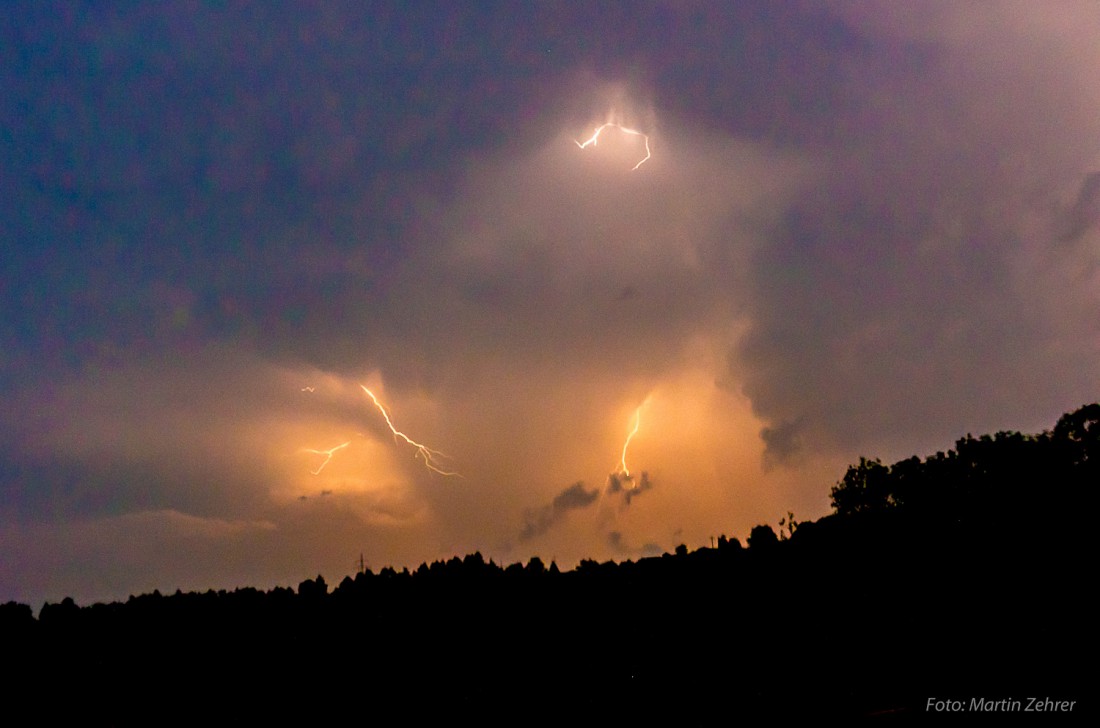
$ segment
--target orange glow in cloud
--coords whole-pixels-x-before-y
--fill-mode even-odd
[[[591,137],[582,143],[581,141],[574,140],[578,147],[583,150],[590,146],[595,147],[602,132],[609,127],[615,128],[628,135],[638,136],[642,137],[645,147],[645,157],[636,163],[631,171],[637,170],[643,164],[652,157],[651,152],[648,135],[634,129],[628,128],[617,123],[611,122],[607,122],[597,128]]]
[[[448,457],[445,453],[435,450],[413,440],[394,426],[387,411],[372,391],[364,385],[360,385],[363,390],[371,399],[383,416],[390,430],[396,438],[400,438],[416,448],[418,456],[422,458],[425,465],[429,470],[445,476],[455,476],[462,477],[459,472],[443,470],[437,463],[436,457]]]
[[[354,425],[348,418],[323,416],[274,422],[265,429],[263,446],[274,463],[286,463],[289,467],[274,466],[270,472],[268,487],[275,502],[285,505],[330,494],[329,501],[336,502],[363,518],[371,514],[370,503],[402,503],[412,509],[416,497],[410,477],[402,465],[393,445],[388,439],[372,433],[359,433],[354,438],[349,430]],[[318,437],[342,444],[330,449],[325,447],[314,449],[297,446],[303,441]],[[346,444],[340,441],[349,438]]]

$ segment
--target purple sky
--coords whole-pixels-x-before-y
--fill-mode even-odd
[[[372,567],[410,565],[479,550],[498,561],[633,558],[726,534],[743,538],[754,524],[824,515],[830,487],[861,454],[891,459],[948,449],[965,432],[1040,430],[1100,393],[1100,14],[1095,2],[796,2],[583,4],[320,3],[116,5],[8,2],[0,12],[0,601],[114,600],[140,591],[286,585],[320,573],[337,582],[362,554]],[[399,431],[436,451],[445,476],[426,468],[413,445],[394,436],[362,386],[376,394]],[[605,128],[596,145],[577,145],[608,121],[644,134]]]

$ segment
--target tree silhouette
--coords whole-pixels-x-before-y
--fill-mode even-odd
[[[1053,433],[1054,440],[1064,451],[1070,463],[1074,466],[1087,468],[1090,473],[1095,473],[1100,465],[1100,403],[1094,403],[1062,416],[1055,426]]]
[[[755,550],[762,551],[775,546],[779,541],[778,537],[770,525],[762,524],[753,527],[747,540],[750,548]]]
[[[861,456],[859,465],[849,466],[842,480],[831,490],[831,503],[838,514],[847,515],[863,512],[883,510],[891,504],[888,482],[889,469],[877,459],[870,460]]]

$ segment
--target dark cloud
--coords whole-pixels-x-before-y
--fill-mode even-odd
[[[1049,21],[999,4],[991,16],[976,17],[969,9],[937,5],[938,12],[905,14],[902,23],[887,3],[842,10],[850,31],[862,36],[858,61],[843,48],[836,49],[853,95],[830,100],[835,122],[851,130],[842,143],[824,142],[820,176],[804,189],[752,255],[748,332],[735,347],[730,368],[777,441],[790,423],[799,421],[802,444],[809,448],[930,447],[967,428],[1036,427],[1097,390],[1096,370],[1085,363],[1097,353],[1099,324],[1083,315],[1083,301],[1098,301],[1096,282],[1079,271],[1095,264],[1096,251],[1055,245],[1060,226],[1052,196],[1081,178],[1098,152],[1099,121],[1079,104],[1096,105],[1097,95],[1085,86],[1086,69],[1096,58],[1094,31],[1069,30],[1078,5]],[[1089,176],[1070,215],[1069,235],[1081,234],[1094,210],[1095,182]],[[1065,32],[1069,34],[1054,66],[1030,65],[1030,52]],[[1053,117],[1064,120],[1056,134],[1046,128]]]
[[[617,552],[621,552],[627,550],[624,546],[622,533],[618,531],[612,531],[608,533],[607,538],[608,545]]]
[[[626,473],[620,472],[608,474],[605,492],[613,496],[621,493],[624,500],[624,505],[628,507],[631,503],[632,499],[651,489],[653,485],[646,470],[639,473]]]
[[[1062,241],[1072,241],[1080,237],[1089,229],[1100,225],[1100,172],[1094,172],[1087,177],[1082,184],[1075,203],[1066,216],[1064,223],[1065,232],[1061,236]]]
[[[607,535],[607,545],[617,554],[635,557],[650,557],[663,555],[664,551],[658,544],[651,542],[647,542],[639,548],[632,547],[626,540],[620,531],[610,531]]]
[[[524,515],[525,522],[519,536],[522,542],[544,533],[557,523],[566,517],[569,511],[587,508],[599,498],[599,489],[586,490],[583,482],[578,482],[557,494],[550,503],[539,508],[526,511]]]
[[[510,540],[521,517],[526,536],[577,558],[597,556],[610,542],[579,542],[557,526],[570,511],[594,507],[597,491],[559,483],[600,477],[615,459],[625,418],[601,416],[658,391],[638,456],[663,484],[630,514],[630,533],[655,532],[666,513],[693,509],[683,540],[763,522],[779,498],[800,510],[822,509],[834,459],[942,450],[962,431],[1038,430],[1100,391],[1100,285],[1096,235],[1100,194],[1100,48],[1093,4],[871,2],[737,3],[733,6],[469,4],[409,9],[395,4],[160,7],[137,13],[112,7],[35,4],[0,11],[0,239],[0,528],[21,544],[18,569],[0,574],[0,602],[31,574],[61,573],[21,524],[38,523],[61,545],[66,524],[79,522],[88,565],[112,563],[126,528],[153,544],[156,522],[203,535],[213,565],[238,524],[275,523],[252,536],[294,545],[263,562],[269,576],[301,565],[326,513],[340,516],[324,541],[328,563],[350,565],[346,543],[370,543],[374,562],[417,563]],[[384,388],[398,426],[446,451],[466,479],[438,477],[396,442],[357,386],[368,378]],[[573,143],[612,114],[651,135],[653,158],[629,173],[637,150],[610,136],[583,152]],[[606,493],[624,507],[653,487],[646,475],[607,478]],[[319,475],[314,454],[350,440]],[[105,566],[103,583],[132,583]]]
[[[801,436],[802,421],[798,420],[781,422],[775,425],[763,428],[760,432],[760,438],[765,443],[764,464],[766,468],[790,463],[796,459],[802,451],[803,446]]]
[[[555,512],[563,512],[579,508],[583,508],[594,502],[598,496],[598,490],[586,491],[583,482],[577,482],[572,486],[564,490],[553,499],[551,506]]]

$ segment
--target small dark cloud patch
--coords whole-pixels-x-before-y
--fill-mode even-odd
[[[630,474],[621,472],[609,474],[605,490],[607,494],[614,496],[620,492],[623,496],[625,505],[629,506],[632,500],[653,487],[652,482],[649,478],[648,472],[643,471],[639,474]]]
[[[1064,222],[1064,231],[1060,237],[1064,241],[1076,240],[1091,228],[1100,225],[1100,172],[1094,172],[1085,179],[1079,192],[1078,197],[1074,205],[1069,211]]]
[[[608,533],[607,542],[610,547],[617,552],[621,552],[627,549],[624,547],[623,534],[619,531],[612,531]]]
[[[803,448],[802,439],[803,422],[801,418],[796,420],[784,420],[773,426],[765,427],[760,431],[760,437],[766,447],[763,454],[764,466],[766,470],[779,466],[790,465],[796,462]]]
[[[546,532],[564,519],[570,511],[584,509],[594,504],[600,496],[600,490],[596,488],[590,490],[586,488],[583,481],[578,481],[556,495],[550,503],[537,508],[527,509],[524,514],[524,524],[519,535],[520,542],[529,540]],[[604,491],[607,495],[613,497],[621,495],[624,508],[629,506],[633,499],[652,488],[653,484],[645,470],[637,473],[625,473],[621,472],[609,474]]]
[[[563,512],[569,510],[586,507],[592,503],[598,496],[598,490],[586,491],[582,481],[578,481],[577,483],[558,494],[552,501],[552,506],[555,511]]]
[[[606,541],[609,546],[616,554],[643,557],[660,556],[665,552],[659,545],[653,542],[647,542],[639,548],[631,546],[620,531],[615,530],[608,533]]]
[[[569,511],[586,508],[596,501],[599,495],[599,489],[594,489],[590,491],[585,488],[583,481],[578,481],[555,496],[551,503],[536,509],[528,509],[524,515],[525,522],[519,537],[521,541],[528,540],[545,532],[566,516]]]

